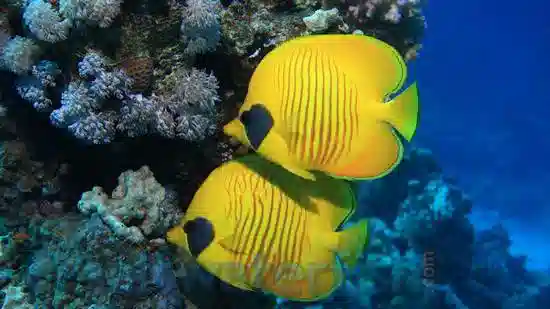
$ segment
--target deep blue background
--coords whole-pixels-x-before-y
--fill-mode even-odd
[[[412,68],[412,73],[418,80],[421,93],[422,113],[417,139],[418,144],[431,148],[448,174],[457,178],[464,189],[474,198],[478,225],[489,222],[485,210],[496,210],[513,234],[515,251],[525,252],[529,247],[534,264],[550,263],[550,25],[548,14],[549,5],[542,0],[524,1],[483,1],[429,1],[426,12],[428,28],[420,57]]]

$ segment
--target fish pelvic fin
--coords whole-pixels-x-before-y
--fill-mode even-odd
[[[266,138],[266,140],[262,143],[257,151],[259,153],[265,157],[269,160],[278,164],[285,169],[290,172],[296,175],[305,179],[312,180],[316,180],[316,176],[312,173],[308,171],[292,158],[287,144],[281,135],[275,132],[271,132]]]
[[[406,140],[410,142],[414,135],[418,124],[419,112],[419,104],[418,91],[416,83],[414,83],[392,100],[385,104],[388,109],[388,111],[385,116],[385,120],[393,126]]]
[[[246,291],[252,291],[253,287],[246,283],[246,278],[243,277],[244,273],[244,268],[240,262],[235,259],[234,253],[230,252],[215,243],[214,245],[208,248],[202,255],[197,258],[198,263],[208,272],[225,284]]]
[[[306,170],[298,168],[292,165],[286,164],[285,164],[281,166],[286,169],[288,171],[300,177],[309,180],[314,181],[316,180],[316,176],[312,173]]]

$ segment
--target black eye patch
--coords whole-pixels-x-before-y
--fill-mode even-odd
[[[241,122],[244,126],[251,147],[255,150],[257,150],[273,126],[274,124],[274,120],[271,114],[265,107],[263,104],[258,103],[252,106],[249,110],[242,113],[239,118]]]
[[[207,248],[214,239],[214,228],[211,222],[205,218],[199,217],[195,219],[187,222],[186,222],[183,227],[184,232],[186,233],[189,247],[189,249],[193,257],[198,257],[199,254]]]

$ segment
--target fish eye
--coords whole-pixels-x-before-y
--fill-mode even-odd
[[[189,221],[185,223],[182,229],[187,234],[192,233],[194,231],[195,227],[196,226],[195,221]]]
[[[250,120],[250,111],[244,111],[239,117],[240,120],[245,126],[249,124]]]
[[[274,120],[271,114],[267,108],[261,103],[257,103],[251,106],[250,110],[244,112],[239,116],[239,120],[240,120],[244,127],[246,136],[252,149],[257,150],[260,146],[274,125]]]

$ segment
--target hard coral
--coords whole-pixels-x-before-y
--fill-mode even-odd
[[[154,67],[153,58],[149,56],[135,56],[133,57],[128,57],[122,61],[122,67],[128,75],[133,81],[131,88],[134,91],[141,92],[145,92],[150,88],[152,80]]]
[[[156,181],[153,174],[146,165],[136,171],[126,171],[119,176],[118,185],[112,193],[110,199],[101,187],[95,187],[90,191],[83,193],[78,205],[79,210],[86,214],[99,213],[104,221],[113,231],[116,235],[133,243],[143,242],[152,237],[159,236],[179,219],[180,213],[176,205],[175,196]]]
[[[174,285],[175,278],[168,256],[160,250],[155,250],[146,246],[140,246],[123,242],[103,222],[100,215],[94,213],[88,220],[78,217],[49,220],[41,224],[40,228],[43,247],[35,252],[31,264],[28,268],[27,279],[29,294],[33,297],[36,308],[142,308],[181,309],[182,300],[178,287]]]

